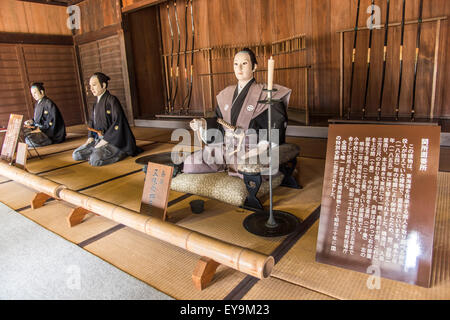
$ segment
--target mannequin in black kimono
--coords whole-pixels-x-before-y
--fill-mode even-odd
[[[220,92],[217,96],[218,107],[216,109],[216,118],[221,118],[231,125],[245,132],[245,139],[241,146],[242,150],[236,150],[239,146],[232,130],[219,124],[206,129],[206,119],[193,119],[190,124],[192,129],[203,141],[206,145],[203,150],[195,152],[184,161],[183,173],[203,173],[223,171],[227,170],[229,175],[243,177],[237,171],[236,164],[245,162],[248,158],[260,155],[267,151],[269,143],[267,137],[260,134],[260,130],[268,130],[268,105],[258,103],[258,101],[266,99],[266,92],[262,91],[265,85],[256,83],[253,75],[257,67],[256,57],[250,49],[246,48],[236,54],[234,58],[234,72],[239,84],[229,86]],[[273,133],[278,133],[277,139],[272,139],[272,147],[285,143],[285,135],[287,124],[287,107],[292,90],[278,85],[274,85],[273,99],[279,99],[283,101],[272,106],[271,119]],[[213,140],[208,137],[210,129],[218,129],[222,135],[215,136]],[[233,157],[228,156],[233,153]]]
[[[32,96],[36,101],[33,119],[25,121],[24,126],[25,143],[30,147],[39,147],[62,142],[65,141],[66,135],[66,130],[63,118],[58,108],[54,102],[45,95],[45,91],[43,83],[33,83],[30,88]]]
[[[88,128],[89,132],[87,141],[73,152],[73,159],[79,161],[87,159],[92,166],[101,166],[117,162],[128,156],[134,156],[143,151],[136,145],[135,138],[131,130],[119,100],[114,96],[110,94],[107,88],[110,78],[102,73],[95,73],[90,79],[90,88],[97,101],[93,106],[90,118],[88,122]]]

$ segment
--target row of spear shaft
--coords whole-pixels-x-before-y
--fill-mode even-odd
[[[170,7],[170,0],[166,3],[171,42],[171,47],[170,62],[167,83],[167,93],[166,114],[175,113],[174,108],[180,84],[180,70],[181,36],[180,26],[177,9],[177,0],[174,0],[173,4],[177,35],[177,53],[174,55],[174,42],[175,38],[171,20]],[[185,43],[184,66],[184,75],[186,86],[186,95],[182,100],[182,105],[179,111],[179,114],[188,114],[191,102],[192,94],[193,82],[195,31],[192,0],[185,0]],[[191,48],[190,65],[188,69],[188,56],[187,52],[188,48],[188,7],[190,7],[191,35]],[[176,55],[176,65],[173,63]]]
[[[386,15],[384,31],[383,63],[382,72],[382,79],[380,97],[377,113],[377,120],[381,120],[383,95],[384,91],[386,72],[388,39],[389,19],[390,0],[386,0]],[[413,92],[413,99],[411,109],[411,121],[415,120],[416,87],[417,81],[418,62],[420,49],[420,44],[423,7],[423,0],[420,0],[419,9],[419,16],[416,41],[416,47],[414,67]],[[362,119],[366,118],[367,101],[369,84],[371,61],[371,54],[372,40],[374,25],[373,25],[375,10],[375,0],[372,0],[371,5],[371,26],[369,29],[369,43],[367,55],[367,65],[365,87],[364,104],[362,108]],[[399,106],[402,87],[403,65],[404,30],[405,26],[405,18],[406,0],[403,0],[402,7],[401,38],[399,56],[400,63],[399,78],[399,82],[397,98],[395,109],[395,119],[399,120]],[[361,0],[358,0],[357,9],[356,20],[354,32],[351,73],[350,96],[350,102],[347,111],[347,119],[350,119],[352,108],[352,100],[354,81],[354,77],[356,53],[360,5]]]

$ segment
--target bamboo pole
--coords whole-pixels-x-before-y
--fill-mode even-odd
[[[66,187],[62,185],[41,177],[35,175],[19,168],[11,165],[4,161],[0,161],[0,174],[5,177],[15,181],[22,184],[27,187],[34,189],[55,198],[58,198],[58,194],[61,189]]]
[[[92,212],[151,236],[199,255],[210,258],[219,263],[260,279],[269,277],[274,265],[274,258],[243,247],[231,244],[161,220],[156,218],[150,217],[96,198],[85,195],[69,189],[65,186],[35,175],[10,165],[4,161],[0,161],[0,174],[10,179],[21,183],[38,191],[50,194],[54,197]]]

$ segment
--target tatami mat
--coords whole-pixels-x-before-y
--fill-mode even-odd
[[[126,272],[147,283],[166,294],[178,299],[222,299],[230,291],[244,278],[245,274],[224,266],[219,266],[212,282],[205,290],[201,291],[196,290],[193,285],[191,275],[200,257],[187,251],[128,228],[124,228],[85,247],[85,249],[98,256]]]
[[[370,275],[315,262],[316,244],[319,223],[317,222],[274,268],[272,276],[325,294],[340,299],[450,299],[450,273],[448,260],[450,249],[450,240],[448,236],[448,231],[450,223],[449,215],[450,183],[450,173],[439,173],[438,185],[439,193],[435,241],[434,246],[434,265],[432,273],[435,280],[431,288],[425,288],[387,279],[381,278],[380,289],[369,289],[367,282]]]
[[[38,158],[38,155],[42,157],[45,156],[49,156],[55,153],[69,150],[73,150],[86,142],[87,137],[76,136],[67,138],[65,142],[37,148],[36,149],[32,148],[28,149],[29,151],[28,158]]]
[[[1,197],[0,198],[3,203],[12,209],[17,210],[26,206],[30,205],[32,199],[35,195],[36,191],[26,187],[18,183],[12,181],[4,184],[0,184],[0,193]]]
[[[262,281],[258,281],[246,295],[241,300],[336,300],[333,298],[328,296],[321,293],[310,290],[305,288],[273,277],[270,277],[269,279]]]
[[[86,216],[83,222],[75,227],[71,228],[68,225],[67,218],[73,207],[68,206],[66,203],[58,201],[53,201],[48,203],[47,203],[42,207],[34,210],[30,209],[21,211],[20,213],[30,219],[49,230],[72,242],[77,244],[111,228],[117,224],[116,222],[90,213]]]
[[[47,229],[80,246],[122,270],[177,299],[224,299],[247,279],[247,275],[225,266],[219,266],[213,280],[204,291],[198,291],[193,287],[191,275],[200,257],[184,250],[126,227],[115,228],[118,224],[103,217],[89,214],[80,225],[69,229],[66,219],[72,207],[60,201],[50,201],[37,210],[22,209],[20,213]],[[450,173],[438,173],[439,198],[434,250],[433,288],[427,289],[381,278],[381,289],[369,290],[366,285],[369,275],[339,268],[315,262],[318,221],[298,239],[276,265],[269,279],[254,281],[247,291],[241,291],[242,299],[412,299],[450,299],[450,268],[449,264],[450,242],[448,238],[450,219]],[[164,129],[133,128],[139,145],[145,146],[145,152],[134,158],[129,157],[115,164],[102,167],[92,167],[86,162],[71,166],[71,151],[60,150],[43,158],[29,160],[29,170],[36,173],[46,171],[40,175],[91,196],[137,211],[139,210],[144,182],[142,166],[135,163],[136,158],[151,154],[171,151],[174,143],[148,143],[169,137],[172,130]],[[184,194],[171,191],[168,198],[172,205],[168,209],[169,221],[204,234],[267,254],[275,252],[287,237],[269,238],[260,237],[247,232],[243,226],[243,219],[253,212],[216,201],[193,195],[174,203]],[[297,167],[299,183],[303,186],[301,190],[279,187],[274,190],[273,204],[275,209],[290,212],[305,221],[320,204],[323,181],[325,140],[296,138],[292,141],[302,145]],[[15,210],[28,206],[35,192],[14,182],[3,183],[0,179],[1,201]],[[201,214],[192,214],[188,202],[199,198],[205,200],[205,211]],[[270,200],[266,197],[261,199],[267,209]],[[86,128],[80,127],[73,131],[80,132]]]
[[[173,146],[169,144],[154,144],[146,147],[147,150],[136,157],[128,157],[123,160],[116,163],[100,167],[92,167],[89,163],[85,162],[79,165],[49,172],[42,175],[41,176],[51,180],[65,185],[72,190],[78,190],[94,184],[103,181],[122,175],[141,169],[143,166],[135,163],[136,158],[142,156],[153,153],[164,152],[170,150]]]

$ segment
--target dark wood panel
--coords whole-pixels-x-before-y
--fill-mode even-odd
[[[86,33],[95,32],[104,28],[115,25],[120,24],[121,20],[121,14],[120,1],[116,0],[86,0],[78,4],[79,8],[80,6],[81,15],[85,17],[96,17],[94,18],[86,19],[82,19],[81,24],[81,30],[77,31],[77,36],[80,35],[81,36]],[[95,38],[88,39],[83,42],[79,42],[75,37],[75,42],[80,44],[89,42],[99,39]]]
[[[128,14],[128,25],[130,34],[132,53],[134,68],[133,73],[135,78],[133,82],[136,84],[137,110],[134,112],[137,117],[144,117],[153,116],[156,114],[164,112],[164,80],[162,72],[159,35],[160,31],[158,25],[158,13],[159,7],[153,6]],[[146,29],[146,33],[141,31]]]
[[[229,0],[198,0],[193,3],[196,28],[196,47],[223,46],[256,42],[269,42],[302,33],[307,35],[307,50],[305,54],[293,54],[289,56],[276,56],[276,66],[312,64],[308,94],[311,108],[317,114],[339,115],[340,94],[339,89],[339,30],[353,28],[355,19],[357,0],[289,0],[283,1],[267,0],[241,1]],[[423,25],[417,91],[416,109],[419,116],[428,116],[430,105],[433,70],[436,23]],[[396,99],[398,84],[400,29],[396,27],[389,30],[388,58],[384,94],[382,103],[385,116],[392,115]],[[439,67],[437,76],[436,115],[450,116],[450,94],[445,85],[450,79],[450,73],[447,53],[449,48],[448,33],[448,21],[442,23],[440,41]],[[408,114],[411,106],[414,57],[417,25],[408,25],[405,30],[404,69],[400,107],[401,113]],[[384,30],[375,30],[372,51],[372,68],[368,93],[368,109],[370,114],[375,114],[378,107],[380,98]],[[357,110],[361,109],[364,99],[368,32],[361,31],[358,36],[353,104]],[[276,73],[276,82],[287,85],[293,89],[290,105],[301,106],[305,103],[303,97],[305,92],[303,76],[294,69],[286,73]],[[424,2],[423,18],[437,17],[450,14],[450,2],[443,0],[430,0]],[[349,104],[349,90],[351,57],[353,33],[345,33],[345,107]],[[161,15],[162,49],[165,54],[171,50],[166,3],[159,5]],[[231,59],[215,59],[212,66],[214,72],[232,72]],[[234,81],[232,76],[218,76],[214,78],[213,95]],[[409,0],[406,7],[406,20],[417,20],[419,0]],[[391,1],[390,21],[399,22],[401,18],[401,1]],[[182,50],[184,50],[184,2],[178,1],[178,15],[180,23]],[[370,0],[361,0],[360,26],[365,26],[369,16],[366,10],[370,7]],[[207,73],[207,63],[199,54],[196,60],[196,71]],[[195,105],[202,105],[202,93],[200,79],[197,80],[198,93],[194,89]],[[177,39],[173,7],[170,1],[171,19],[175,36],[175,52],[177,47]],[[385,21],[386,1],[376,1],[381,8],[381,23]],[[266,58],[260,59],[260,68],[266,65]],[[180,89],[184,86],[183,79],[180,83]],[[204,78],[206,90],[208,81]],[[179,66],[183,66],[182,58]]]
[[[23,88],[9,89],[5,89],[1,84],[0,86],[0,99],[5,98],[10,98],[19,96],[23,96]]]
[[[83,124],[81,95],[79,91],[74,50],[72,46],[37,46],[28,45],[23,47],[25,63],[27,68],[28,78],[30,82],[43,82],[46,89],[47,96],[54,101],[60,110],[67,125]]]
[[[91,93],[89,89],[89,80],[93,73],[98,72],[102,72],[108,75],[111,79],[109,82],[108,89],[113,95],[117,96],[127,114],[131,114],[130,106],[128,105],[125,87],[124,71],[122,65],[122,54],[120,48],[120,39],[118,34],[104,39],[82,44],[79,47],[81,67],[83,82],[83,87],[85,91],[88,112],[90,116],[92,105],[96,102],[96,98]],[[133,119],[129,119],[130,123]]]
[[[1,0],[0,25],[0,31],[12,33],[16,33],[16,37],[12,35],[4,41],[11,43],[33,43],[38,44],[43,43],[72,44],[72,39],[70,31],[67,27],[67,16],[66,8],[49,5],[38,4],[27,2],[12,0]],[[59,35],[68,36],[65,38],[71,42],[63,42],[65,43],[51,41],[47,42],[43,42],[44,37],[51,39],[57,39]],[[38,35],[42,35],[42,39],[36,40]]]
[[[27,114],[28,110],[27,110],[21,74],[21,70],[19,62],[19,58],[17,55],[16,45],[0,44],[0,60],[7,55],[8,61],[1,60],[0,69],[0,74],[2,81],[0,81],[0,126],[7,127],[10,113]]]

